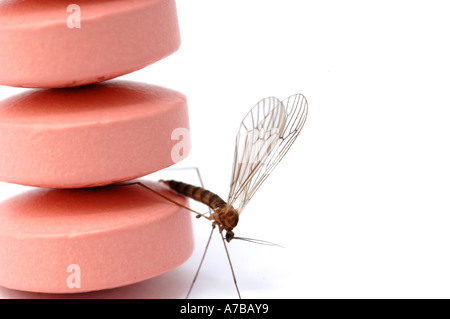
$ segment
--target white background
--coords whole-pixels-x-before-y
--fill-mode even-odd
[[[450,80],[449,11],[445,1],[333,1],[265,0],[179,0],[177,4],[183,45],[175,54],[144,69],[121,78],[162,85],[185,93],[188,98],[193,148],[189,157],[177,166],[198,166],[207,187],[225,198],[228,192],[235,138],[242,117],[261,98],[272,95],[283,98],[294,93],[303,93],[309,101],[309,117],[299,138],[285,158],[248,205],[235,231],[236,235],[273,241],[285,248],[268,247],[236,241],[230,243],[229,248],[242,296],[248,298],[450,298],[450,202],[449,138],[450,134]],[[109,291],[86,294],[81,297],[146,297],[183,298],[199,262],[210,228],[208,221],[194,220],[196,243],[194,255],[182,266],[161,276],[130,286]],[[217,234],[191,296],[197,298],[234,298],[236,294],[221,242]],[[0,293],[5,298],[39,296],[1,288]],[[182,172],[178,179],[197,183],[193,172]],[[18,186],[1,184],[0,193],[5,197]],[[0,87],[0,96],[4,98],[21,90]]]

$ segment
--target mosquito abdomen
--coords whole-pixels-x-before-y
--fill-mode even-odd
[[[173,190],[180,194],[184,195],[202,203],[208,206],[213,209],[215,209],[226,204],[227,203],[216,194],[212,192],[201,187],[197,187],[189,184],[172,180],[168,181],[161,181],[170,187]]]

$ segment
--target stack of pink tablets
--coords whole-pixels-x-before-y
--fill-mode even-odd
[[[179,133],[187,131],[189,126],[186,99],[182,93],[154,85],[116,80],[99,83],[142,68],[175,52],[180,44],[175,0],[77,0],[75,4],[59,0],[31,1],[10,0],[0,2],[0,85],[34,88],[0,102],[0,181],[38,187],[8,199],[0,204],[0,285],[21,290],[52,293],[74,293],[118,287],[147,279],[177,267],[189,257],[193,248],[191,217],[186,211],[154,194],[140,185],[126,182],[172,165],[189,152],[188,136],[183,136],[183,153],[180,157]],[[162,186],[154,183],[147,185],[182,204],[186,204],[185,199],[170,192]],[[111,184],[122,182],[120,186]]]

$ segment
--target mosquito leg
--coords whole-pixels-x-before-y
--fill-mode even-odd
[[[202,188],[205,189],[205,186],[202,178],[200,173],[200,169],[197,167],[193,167],[193,170],[194,168],[197,174]],[[212,211],[210,207],[209,210],[209,216],[206,218],[210,219],[212,214]]]
[[[201,177],[200,169],[197,167],[187,167],[175,168],[170,167],[165,169],[166,170],[195,170],[199,180],[200,184],[203,189],[205,189],[205,187],[202,176]],[[210,220],[211,220],[212,211],[210,207],[209,209],[209,216],[207,216],[204,214],[201,215],[203,216],[197,215],[196,218],[204,217]]]
[[[190,208],[175,201],[164,195],[159,192],[156,191],[144,184],[140,182],[133,182],[131,183],[126,184],[122,184],[112,185],[115,186],[123,186],[138,185],[152,192],[157,195],[174,204],[178,206],[188,210],[196,214],[197,215],[196,217],[198,218],[203,217],[207,218],[207,217],[200,213]]]
[[[191,284],[188,292],[186,296],[186,298],[187,300],[195,283],[199,273],[200,269],[202,265],[207,251],[210,243],[215,226],[213,223],[211,233],[210,235],[204,251],[201,261],[195,275],[193,280]]]
[[[166,170],[188,170],[192,169],[195,170],[199,179],[200,185],[201,183],[202,188],[204,188],[204,185],[203,180],[201,176],[200,171],[198,167],[179,167],[173,168],[175,167],[170,167],[168,168],[163,169]]]
[[[234,282],[237,292],[240,300],[241,298],[240,292],[238,287],[236,278],[232,264],[229,253],[227,248],[226,241],[222,234],[222,232],[219,232],[222,239],[227,256],[230,267],[232,274]]]

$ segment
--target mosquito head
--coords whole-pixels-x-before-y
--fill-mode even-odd
[[[234,233],[231,231],[227,231],[225,237],[226,241],[229,242],[234,238]]]
[[[234,238],[234,234],[232,231],[236,226],[238,223],[239,219],[239,215],[237,211],[230,205],[224,205],[221,209],[216,212],[214,218],[215,219],[217,223],[221,225],[222,229],[226,230],[225,239],[226,237],[227,242],[229,242]]]

